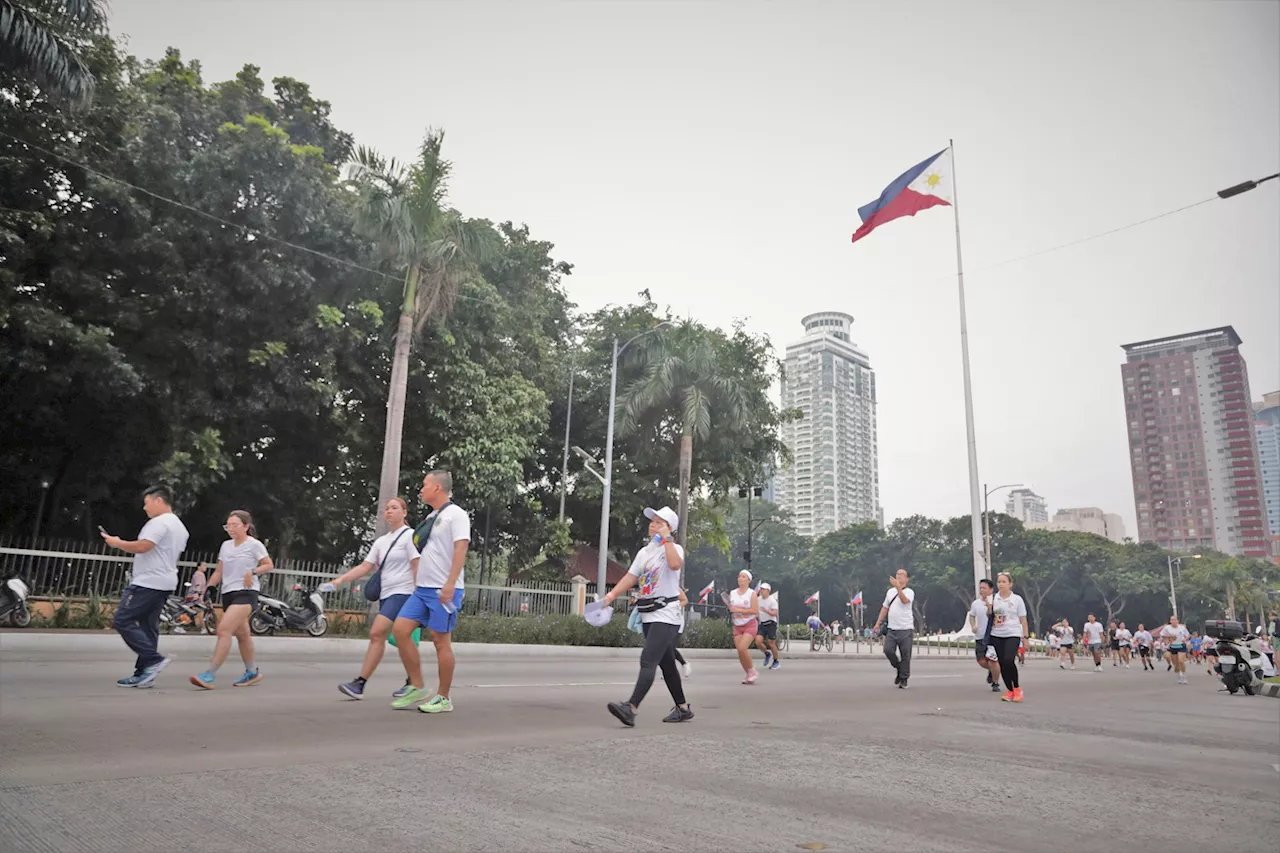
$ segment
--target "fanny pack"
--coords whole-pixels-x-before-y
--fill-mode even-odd
[[[651,613],[663,609],[671,603],[680,601],[677,595],[672,597],[651,597],[638,599],[634,608],[642,613]]]

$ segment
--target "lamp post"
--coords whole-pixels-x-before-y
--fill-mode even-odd
[[[762,497],[763,487],[747,485],[738,489],[739,498],[746,498],[747,504],[747,548],[743,555],[746,563],[747,570],[752,572],[753,546],[752,542],[754,530],[768,519],[763,519],[758,523],[753,525],[751,496]]]
[[[1270,180],[1280,178],[1280,173],[1276,173],[1257,180],[1249,180],[1217,192],[1218,197],[1222,199],[1227,199],[1254,189],[1260,184]]]
[[[1177,607],[1176,592],[1173,571],[1173,565],[1176,561],[1180,570],[1182,563],[1182,557],[1167,556],[1167,560],[1168,576],[1170,592],[1169,596],[1172,609],[1172,615],[1177,616]]]
[[[42,479],[40,484],[42,490],[33,532],[32,549],[38,548],[38,541],[42,524],[48,491],[51,484],[48,479]]]
[[[609,531],[614,428],[616,409],[616,391],[619,355],[629,346],[637,340],[650,334],[669,328],[671,324],[664,320],[651,329],[634,336],[620,347],[616,336],[613,340],[613,348],[604,468],[600,539],[597,582],[597,599],[604,597],[607,578],[607,553],[609,538]]]
[[[1014,488],[1024,486],[1020,484],[1003,484],[989,489],[984,485],[984,508],[983,512],[985,529],[984,536],[984,559],[988,578],[990,575],[992,566],[989,509],[989,495],[1004,488]]]
[[[562,469],[562,478],[560,491],[559,512],[559,521],[562,525],[565,520],[565,508],[566,500],[568,467],[570,447],[570,431],[573,399],[574,377],[574,366],[571,359],[570,365],[567,406]]]

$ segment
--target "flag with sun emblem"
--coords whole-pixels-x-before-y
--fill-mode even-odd
[[[946,153],[944,149],[901,175],[884,190],[878,199],[858,209],[862,224],[852,236],[852,242],[856,242],[884,223],[905,216],[912,216],[921,211],[935,206],[952,204],[953,194],[951,178],[942,155]]]

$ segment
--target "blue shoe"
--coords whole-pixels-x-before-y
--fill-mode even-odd
[[[339,691],[349,697],[358,700],[363,698],[364,681],[356,680],[351,682],[342,684],[338,687]]]
[[[244,674],[232,684],[234,687],[249,686],[257,683],[262,680],[262,676],[259,670],[248,671],[247,669]]]
[[[413,689],[410,682],[406,681],[406,683],[400,688],[393,692],[392,696],[396,699],[402,698],[410,693]]]
[[[212,671],[207,671],[190,677],[191,684],[206,689],[214,689],[215,676]]]
[[[158,662],[144,669],[140,675],[136,687],[139,688],[149,688],[153,686],[157,677],[171,662],[173,658],[165,657]]]
[[[773,660],[771,652],[767,652],[766,651],[762,668],[770,668]]]
[[[136,674],[131,676],[119,679],[117,683],[122,687],[136,687],[142,679],[141,674]]]
[[[780,660],[776,660],[768,667],[772,670],[777,670],[780,668],[781,664]]]

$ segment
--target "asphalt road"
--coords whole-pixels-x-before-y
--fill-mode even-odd
[[[605,712],[604,702],[628,696],[636,661],[544,658],[461,661],[451,716],[391,711],[388,694],[399,684],[397,660],[389,656],[362,703],[342,698],[335,685],[354,674],[357,660],[263,658],[264,682],[250,688],[200,691],[185,681],[202,661],[177,661],[153,690],[120,689],[113,682],[131,663],[123,646],[84,658],[73,653],[0,652],[0,851],[13,851],[331,851],[790,850],[815,841],[834,851],[1153,851],[1275,851],[1280,830],[1280,700],[1226,695],[1200,671],[1183,687],[1162,671],[1063,672],[1041,661],[1027,667],[1023,705],[1001,704],[971,662],[920,659],[908,691],[896,690],[884,661],[795,660],[746,687],[733,660],[696,660],[688,691],[697,719],[681,726],[660,723],[671,703],[660,679],[630,731]]]

